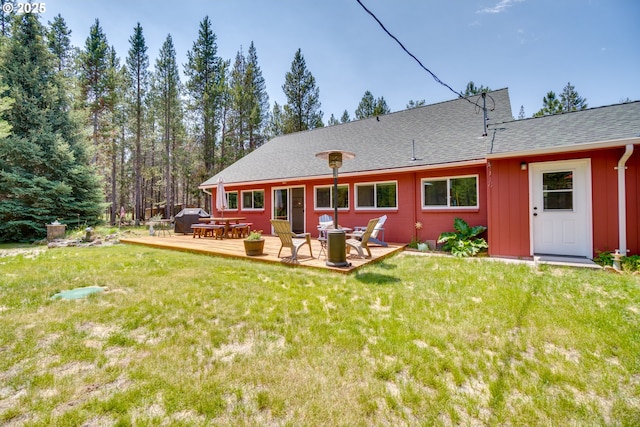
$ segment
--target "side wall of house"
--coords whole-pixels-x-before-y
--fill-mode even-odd
[[[489,253],[491,256],[510,257],[530,257],[529,202],[529,190],[528,171],[521,169],[522,159],[505,159],[503,160],[490,160],[487,165],[488,230]]]
[[[369,219],[387,215],[387,220],[384,226],[384,237],[387,242],[408,243],[415,237],[421,241],[437,239],[441,232],[453,230],[453,219],[458,216],[472,225],[487,225],[487,197],[486,193],[487,181],[484,165],[471,167],[411,172],[377,174],[354,176],[339,176],[339,185],[349,185],[349,209],[340,209],[338,216],[340,225],[347,227],[366,226]],[[225,211],[225,215],[246,217],[246,221],[253,223],[252,229],[261,229],[267,234],[272,233],[269,221],[272,216],[272,194],[274,188],[305,186],[304,212],[305,218],[305,229],[315,237],[317,233],[318,218],[323,214],[334,215],[333,209],[315,207],[315,186],[332,186],[333,178],[324,179],[312,180],[290,180],[280,183],[236,185],[227,185],[225,191],[238,193],[238,209]],[[426,208],[422,206],[422,179],[459,177],[460,176],[477,176],[478,192],[478,208]],[[371,184],[392,182],[397,184],[397,208],[356,208],[356,184]],[[257,210],[246,210],[242,208],[242,192],[249,190],[264,190],[264,208]],[[422,229],[415,229],[416,222],[422,223]],[[212,200],[215,200],[216,189],[212,188]],[[219,216],[213,206],[210,211]]]
[[[640,255],[640,145],[635,145],[633,154],[627,162],[626,180],[627,192],[627,222],[627,245],[630,255]]]
[[[516,257],[530,257],[530,234],[529,183],[527,171],[520,168],[522,162],[529,163],[589,158],[591,162],[593,256],[599,251],[613,251],[619,247],[617,164],[625,148],[616,148],[588,152],[507,159],[493,159],[487,164],[488,190],[489,253],[493,256]],[[640,249],[640,231],[638,223],[640,216],[640,167],[640,146],[636,146],[636,151],[628,161],[626,173],[627,197],[627,245],[631,254],[637,254]]]

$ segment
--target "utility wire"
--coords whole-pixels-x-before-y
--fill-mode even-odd
[[[382,23],[360,0],[356,0],[360,5],[367,13],[373,17],[373,18],[388,35],[399,44],[402,49],[411,57],[426,71],[435,79],[435,81],[447,88],[455,94],[473,104],[473,102],[463,95],[438,78],[435,74],[422,64],[422,62],[413,54],[391,33],[387,29]]]

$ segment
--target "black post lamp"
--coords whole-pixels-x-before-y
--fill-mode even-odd
[[[327,261],[325,265],[335,267],[344,267],[349,265],[346,261],[346,235],[344,230],[338,228],[338,170],[342,165],[342,161],[356,158],[354,153],[338,150],[331,150],[322,152],[316,154],[316,157],[323,159],[328,160],[329,167],[333,170],[334,185],[333,192],[334,220],[334,226],[332,230],[327,230]]]

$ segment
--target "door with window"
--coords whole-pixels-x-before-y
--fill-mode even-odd
[[[531,202],[531,225],[533,253],[554,255],[592,257],[592,239],[590,162],[587,158],[579,160],[537,163],[530,164]]]
[[[304,213],[305,201],[305,191],[304,187],[290,187],[288,188],[277,188],[273,189],[273,218],[287,220],[291,223],[292,231],[296,233],[303,233],[305,230],[305,217]]]

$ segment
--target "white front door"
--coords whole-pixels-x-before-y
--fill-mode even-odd
[[[539,254],[576,256],[592,258],[591,174],[589,158],[578,160],[547,162],[530,164],[530,173],[531,197],[530,204],[531,212],[532,254]]]

